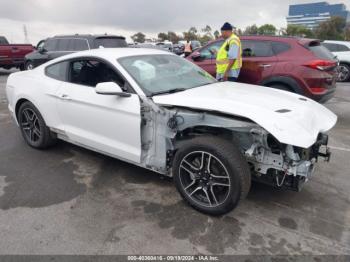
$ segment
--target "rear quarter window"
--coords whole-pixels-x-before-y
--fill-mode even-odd
[[[45,74],[49,77],[58,80],[62,81],[66,81],[67,79],[67,71],[69,63],[70,62],[65,61],[64,62],[60,62],[52,65],[47,66],[45,69]]]

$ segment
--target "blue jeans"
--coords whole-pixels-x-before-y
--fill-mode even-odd
[[[237,82],[237,79],[239,78],[235,77],[228,77],[227,81],[233,82]]]
[[[228,76],[227,81],[232,82],[237,82],[237,79],[239,78],[235,77],[229,77]],[[220,82],[223,82],[223,78],[221,78],[217,80]]]

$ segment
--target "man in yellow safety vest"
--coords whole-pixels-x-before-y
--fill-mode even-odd
[[[225,40],[221,48],[217,51],[216,64],[216,68],[217,80],[222,81],[233,81],[233,82],[237,81],[242,65],[242,51],[241,42],[239,38],[233,31],[233,27],[230,23],[225,23],[221,29],[222,36]]]

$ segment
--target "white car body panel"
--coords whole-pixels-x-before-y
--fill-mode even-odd
[[[320,132],[326,132],[334,126],[337,120],[337,116],[319,103],[302,96],[283,91],[275,90],[267,87],[257,86],[239,83],[223,82],[192,89],[178,93],[166,95],[161,95],[153,97],[154,102],[160,105],[171,105],[183,107],[201,109],[211,111],[216,111],[224,113],[247,118],[257,123],[269,132],[282,143],[288,144],[304,148],[307,148],[314,144]],[[276,110],[290,110],[290,112],[280,113],[276,112]]]
[[[350,51],[344,51],[342,52],[332,52],[337,58],[340,62],[345,62],[350,64]],[[323,42],[326,42],[324,43],[337,44],[347,46],[350,50],[350,42],[348,41],[334,41],[328,40]]]
[[[68,137],[74,141],[92,148],[138,163],[140,162],[141,150],[141,145],[140,124],[141,120],[140,111],[140,104],[138,96],[135,93],[126,99],[118,96],[102,95],[96,94],[94,88],[68,83],[63,83],[59,89],[57,107],[63,125],[63,129]]]

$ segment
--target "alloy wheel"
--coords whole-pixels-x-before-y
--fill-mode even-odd
[[[20,125],[25,135],[28,140],[29,141],[34,143],[38,141],[41,137],[41,128],[40,128],[38,116],[36,114],[33,110],[29,108],[25,108],[22,112],[22,116]]]
[[[181,184],[186,195],[200,205],[207,207],[216,207],[224,203],[228,197],[230,192],[231,182],[228,172],[224,164],[219,159],[209,152],[201,151],[197,151],[187,154],[181,161],[179,169],[179,175]]]
[[[28,63],[26,66],[27,71],[28,70],[30,70],[34,69],[34,65],[32,63]]]
[[[343,65],[340,65],[338,71],[338,80],[344,82],[342,81],[347,81],[345,80],[349,79],[350,72],[349,68]]]

